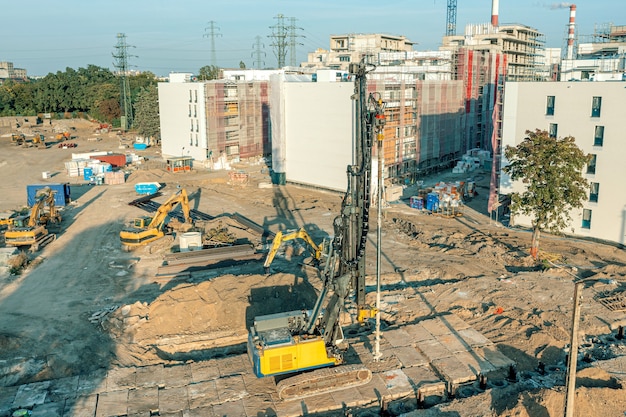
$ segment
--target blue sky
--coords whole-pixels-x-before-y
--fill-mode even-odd
[[[318,48],[329,49],[329,35],[353,33],[382,33],[405,36],[416,44],[416,50],[437,50],[445,31],[448,0],[307,0],[184,0],[68,0],[58,2],[35,0],[25,4],[18,1],[3,1],[0,31],[0,61],[10,61],[33,76],[64,70],[68,67],[76,69],[92,64],[112,69],[118,33],[125,33],[131,69],[151,71],[158,75],[166,75],[171,72],[197,72],[200,67],[211,64],[211,41],[208,35],[209,22],[213,21],[219,36],[215,37],[215,55],[219,67],[238,67],[241,60],[250,68],[255,65],[254,50],[255,38],[260,35],[265,54],[262,58],[266,67],[276,67],[277,61],[271,46],[271,26],[275,25],[279,14],[294,19],[298,36],[297,63],[306,60],[306,54]],[[570,9],[550,7],[566,2],[525,0],[499,0],[500,23],[519,23],[536,28],[545,35],[546,47],[563,47]],[[577,0],[577,32],[582,35],[593,34],[594,24],[612,23],[626,26],[626,9],[622,0]],[[457,0],[457,33],[462,34],[466,24],[490,22],[491,0]]]

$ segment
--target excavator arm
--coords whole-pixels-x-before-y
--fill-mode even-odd
[[[302,228],[293,231],[277,232],[274,238],[269,252],[264,263],[264,269],[266,274],[269,274],[270,266],[280,247],[283,242],[296,239],[302,239],[307,243],[313,256],[316,261],[319,261],[321,257],[322,248],[316,244],[314,242],[308,233]]]

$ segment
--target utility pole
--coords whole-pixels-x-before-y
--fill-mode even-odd
[[[277,19],[277,23],[269,28],[273,29],[272,30],[272,34],[268,36],[273,39],[271,45],[274,49],[274,53],[277,59],[278,63],[278,68],[282,68],[285,66],[285,62],[287,50],[287,28],[284,23],[285,15],[279,14],[274,18]]]
[[[131,46],[126,44],[126,35],[123,33],[118,33],[117,36],[118,41],[116,47],[116,53],[112,54],[115,59],[114,65],[120,78],[121,86],[121,95],[120,99],[121,113],[120,122],[122,131],[128,130],[132,125],[133,118],[129,82],[128,78],[129,72],[128,58],[137,56],[128,54],[128,48]]]
[[[295,41],[297,37],[303,37],[303,35],[296,35],[296,29],[304,30],[301,28],[295,26],[296,18],[292,17],[288,19],[290,19],[290,24],[288,28],[289,30],[289,42],[290,62],[289,66],[296,66],[296,45],[304,45]]]
[[[567,417],[573,417],[575,408],[575,397],[576,375],[578,348],[578,334],[580,315],[580,301],[582,289],[584,284],[580,282],[575,283],[574,302],[572,318],[572,329],[568,359],[566,381],[565,403],[564,416]]]
[[[264,44],[261,43],[261,36],[256,35],[255,40],[255,44],[253,45],[254,51],[252,54],[253,59],[254,57],[254,62],[253,66],[257,69],[261,69],[265,64],[266,63],[262,60],[262,56],[263,54],[263,58],[266,54],[261,50],[264,48]]]
[[[210,38],[210,65],[217,66],[216,54],[215,43],[215,38],[222,36],[219,32],[218,34],[219,27],[215,26],[215,21],[209,21],[209,27],[205,28],[205,32],[208,30],[210,32],[205,34],[202,36]]]

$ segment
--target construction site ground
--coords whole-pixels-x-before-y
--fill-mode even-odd
[[[244,349],[248,331],[255,316],[312,307],[321,284],[316,269],[303,265],[308,255],[305,245],[285,245],[272,264],[270,276],[264,273],[261,259],[218,263],[212,268],[181,273],[158,273],[166,256],[176,249],[179,239],[171,236],[130,252],[122,250],[118,232],[133,218],[147,213],[127,204],[138,197],[133,185],[139,182],[161,182],[161,202],[182,186],[189,192],[192,208],[217,217],[205,226],[249,241],[261,249],[268,239],[250,232],[225,214],[237,213],[271,231],[305,228],[317,243],[332,235],[332,220],[339,214],[342,194],[292,185],[270,186],[268,167],[260,160],[232,165],[238,175],[198,168],[189,173],[170,173],[162,169],[127,168],[126,184],[93,186],[80,177],[69,177],[63,168],[73,152],[99,150],[134,152],[151,160],[160,158],[156,147],[136,152],[116,133],[94,133],[97,125],[81,119],[34,126],[22,123],[19,130],[28,136],[40,132],[53,143],[54,131],[71,130],[76,148],[64,148],[49,142],[46,149],[13,146],[9,133],[0,135],[0,213],[26,205],[26,184],[70,182],[73,202],[62,211],[63,219],[56,240],[29,257],[29,264],[18,274],[11,274],[7,265],[0,268],[0,417],[9,416],[17,409],[28,408],[34,416],[267,416],[330,415],[489,416],[563,416],[565,393],[565,362],[572,324],[574,280],[583,280],[575,416],[623,416],[626,412],[626,342],[618,337],[618,327],[626,325],[626,254],[623,247],[544,233],[539,244],[545,262],[540,269],[529,256],[530,232],[504,226],[487,215],[488,172],[452,175],[449,171],[423,179],[423,188],[439,181],[467,180],[470,175],[476,181],[478,194],[468,201],[459,216],[442,216],[410,208],[406,201],[388,203],[383,212],[381,256],[381,361],[373,358],[376,342],[372,326],[355,324],[350,309],[344,317],[348,364],[362,363],[373,371],[373,380],[366,385],[288,402],[277,397],[274,378],[256,379]],[[373,208],[367,256],[367,302],[376,303],[376,212]],[[407,198],[418,190],[414,185],[404,190]],[[484,386],[479,383],[479,374],[487,376]]]

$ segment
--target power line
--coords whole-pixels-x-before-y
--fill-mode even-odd
[[[209,28],[209,33],[203,35],[206,37],[210,37],[211,50],[210,61],[211,66],[217,66],[216,54],[215,43],[215,38],[222,36],[222,35],[216,31],[220,28],[214,25],[217,22],[211,21],[209,23],[209,27],[204,29],[206,32]]]
[[[118,41],[115,47],[117,51],[117,54],[112,54],[115,59],[113,64],[118,71],[121,82],[121,91],[120,104],[123,115],[120,120],[121,124],[121,129],[124,131],[128,129],[132,124],[133,117],[132,112],[132,105],[130,95],[130,90],[128,77],[127,77],[129,70],[128,58],[137,56],[128,54],[128,48],[131,46],[126,44],[126,35],[123,33],[118,33],[117,36]]]
[[[255,43],[253,46],[254,50],[252,54],[253,57],[255,58],[253,66],[257,69],[261,69],[265,66],[265,62],[262,60],[261,55],[265,56],[266,54],[262,50],[263,46],[265,45],[261,43],[261,36],[256,35],[255,39]]]
[[[302,35],[296,35],[296,29],[302,30],[302,28],[296,27],[295,24],[296,18],[292,17],[288,19],[290,19],[290,26],[288,27],[289,31],[289,40],[290,62],[290,66],[296,66],[296,45],[304,45],[301,43],[297,43],[296,40],[297,37],[305,37]]]
[[[278,63],[278,68],[283,68],[285,65],[285,61],[287,50],[287,28],[284,22],[285,15],[279,14],[274,17],[277,21],[276,25],[270,26],[272,33],[269,37],[273,39],[272,43],[270,44],[274,49],[274,53],[277,59]]]

